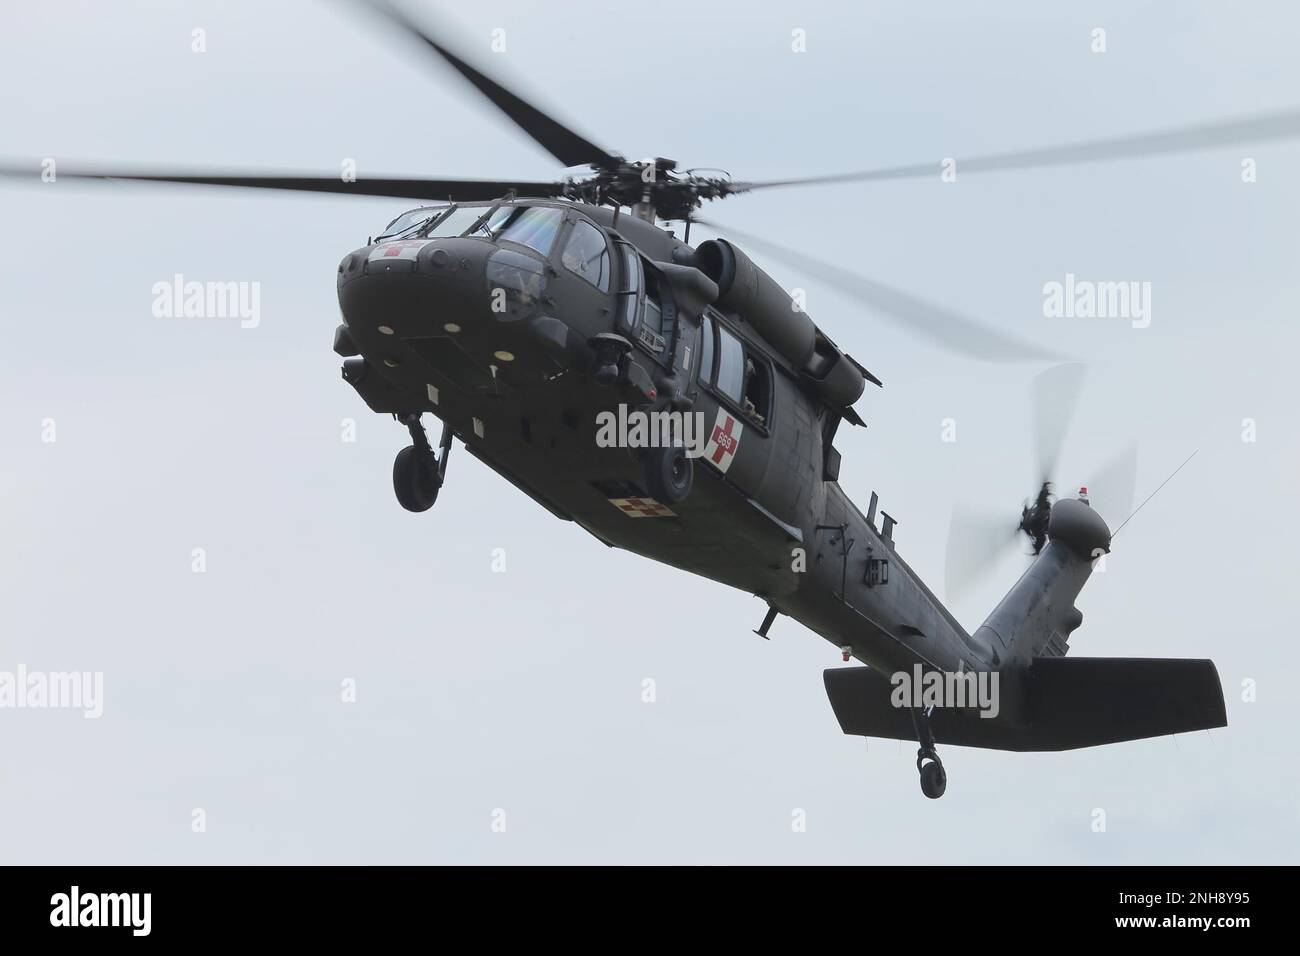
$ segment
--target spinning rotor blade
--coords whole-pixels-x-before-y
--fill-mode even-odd
[[[1084,483],[1088,489],[1091,505],[1107,523],[1112,532],[1132,513],[1136,485],[1137,463],[1137,449],[1135,444],[1129,444],[1104,465],[1093,473],[1090,479]]]
[[[342,180],[339,176],[257,175],[221,172],[209,173],[184,173],[165,171],[90,171],[68,172],[56,168],[57,179],[96,180],[115,180],[270,189],[402,198],[433,201],[472,201],[498,198],[512,190],[528,196],[562,196],[564,183],[514,182],[478,180],[367,177],[351,182]],[[40,179],[41,171],[39,164],[0,163],[0,176]]]
[[[843,294],[866,303],[906,330],[921,335],[948,351],[991,361],[1007,361],[1061,358],[1058,354],[992,329],[975,320],[947,308],[784,247],[765,239],[697,218],[692,220],[776,258],[826,283]]]
[[[1017,539],[1019,532],[1017,523],[1004,514],[955,506],[950,522],[948,541],[945,557],[945,597],[952,599],[973,588],[995,568]]]
[[[1036,376],[1031,387],[1031,409],[1033,417],[1033,446],[1037,471],[1036,478],[1040,484],[1054,479],[1066,432],[1075,409],[1083,378],[1084,366],[1076,362],[1052,367]]]
[[[968,159],[956,158],[956,170],[958,174],[1041,168],[1157,156],[1219,148],[1241,144],[1286,140],[1300,137],[1300,110],[1284,111],[1167,130],[1074,143],[1060,146],[1008,152]],[[733,183],[733,193],[776,187],[938,177],[941,164],[930,162],[841,174],[767,181]]]
[[[616,169],[620,164],[620,159],[586,139],[473,67],[430,36],[404,13],[385,0],[363,0],[369,6],[409,35],[423,42],[458,72],[527,134],[567,167],[589,164],[603,169]]]
[[[994,514],[958,507],[953,510],[945,559],[945,586],[948,597],[957,597],[996,568],[1007,545],[1018,537],[1021,529],[1010,511]],[[1030,391],[1033,419],[1032,435],[1040,484],[1054,478],[1065,435],[1076,408],[1085,370],[1082,364],[1068,363],[1049,368],[1034,378]],[[1114,531],[1130,515],[1136,479],[1136,446],[1131,443],[1103,466],[1092,472],[1089,480],[1080,483],[1088,487],[1090,503]],[[1071,497],[1078,486],[1057,488],[1060,498]]]

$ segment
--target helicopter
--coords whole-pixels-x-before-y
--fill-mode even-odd
[[[436,506],[455,442],[559,520],[576,523],[598,541],[756,595],[768,608],[755,633],[765,638],[780,615],[799,622],[863,665],[826,669],[823,684],[843,733],[915,741],[921,791],[934,800],[948,787],[938,744],[1018,751],[1058,751],[1227,725],[1218,671],[1210,660],[1068,657],[1068,640],[1083,621],[1075,601],[1113,536],[1106,518],[1085,496],[1049,499],[1048,482],[1018,527],[1036,540],[1033,562],[980,627],[970,634],[897,551],[894,519],[873,495],[865,513],[840,487],[839,428],[866,424],[853,406],[880,379],[840,347],[745,250],[755,250],[837,287],[945,347],[982,360],[1056,360],[1057,354],[835,265],[699,218],[703,204],[764,189],[929,177],[941,171],[932,163],[832,175],[748,182],[662,158],[631,160],[597,145],[483,72],[398,7],[365,4],[456,73],[565,167],[590,170],[550,182],[114,169],[58,171],[59,181],[129,181],[389,197],[418,201],[338,262],[336,281],[343,321],[332,334],[343,378],[372,412],[394,417],[410,438],[393,460],[393,494],[405,510],[421,514]],[[1180,152],[1300,136],[1300,111],[962,161],[963,172],[990,172]],[[894,677],[913,673],[944,678],[998,678],[997,715],[979,707],[897,700]],[[660,442],[602,441],[610,417],[667,416]],[[38,164],[6,163],[0,172],[13,179],[40,176]],[[692,223],[710,226],[721,237],[690,245]],[[436,446],[423,427],[426,415],[442,423]]]

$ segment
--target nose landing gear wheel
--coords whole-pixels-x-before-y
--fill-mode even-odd
[[[429,510],[436,501],[445,475],[453,435],[450,424],[444,423],[438,454],[436,456],[428,440],[417,412],[396,417],[406,425],[413,444],[402,449],[395,458],[393,469],[393,485],[398,501],[405,510],[418,513]]]
[[[429,510],[436,501],[441,483],[438,473],[436,461],[432,461],[432,455],[423,454],[416,446],[407,446],[400,450],[395,459],[393,469],[393,483],[396,496],[402,507],[409,511],[418,513]]]

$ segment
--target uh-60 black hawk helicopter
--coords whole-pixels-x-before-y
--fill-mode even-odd
[[[874,376],[841,349],[735,241],[785,259],[947,346],[984,358],[1047,359],[1050,354],[907,295],[762,240],[736,234],[690,246],[689,228],[701,203],[767,187],[936,176],[935,164],[812,178],[750,183],[677,169],[672,160],[629,161],[588,141],[472,66],[397,10],[379,7],[393,24],[434,52],[566,167],[590,166],[590,174],[555,182],[323,177],[100,170],[58,174],[60,179],[117,179],[414,198],[429,203],[393,219],[379,237],[343,257],[336,276],[343,319],[333,338],[345,378],[374,412],[395,415],[412,436],[392,468],[397,498],[410,511],[425,511],[437,498],[454,440],[561,520],[576,522],[599,540],[757,595],[768,606],[760,636],[784,613],[868,666],[829,669],[823,681],[844,733],[916,741],[922,791],[935,799],[947,788],[937,743],[1020,751],[1055,751],[1223,726],[1227,720],[1219,678],[1211,660],[1066,658],[1069,637],[1083,620],[1074,600],[1112,539],[1106,520],[1082,499],[1041,497],[1028,531],[1047,540],[1028,569],[975,633],[968,633],[895,550],[894,520],[871,503],[865,514],[842,492],[835,438],[841,423],[863,424],[853,406]],[[962,161],[962,173],[1113,159],[1291,137],[1300,132],[1300,113],[1287,113],[1125,138]],[[682,439],[646,448],[607,447],[597,440],[600,414],[624,410],[702,415],[706,432],[694,446]],[[998,711],[896,699],[891,674],[998,676]],[[426,412],[443,422],[436,451],[420,426]],[[655,221],[685,222],[681,240]],[[36,168],[9,166],[10,174],[34,175]]]

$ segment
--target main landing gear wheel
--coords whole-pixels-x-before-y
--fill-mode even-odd
[[[400,450],[395,459],[393,469],[393,486],[398,501],[405,510],[418,513],[429,510],[436,501],[444,479],[452,437],[451,427],[444,423],[438,456],[432,450],[420,420],[420,414],[403,415],[399,418],[407,427],[412,439],[412,444]]]
[[[669,505],[682,501],[688,496],[693,485],[693,460],[688,456],[685,448],[680,446],[647,448],[642,457],[643,474],[647,492],[659,502]]]

